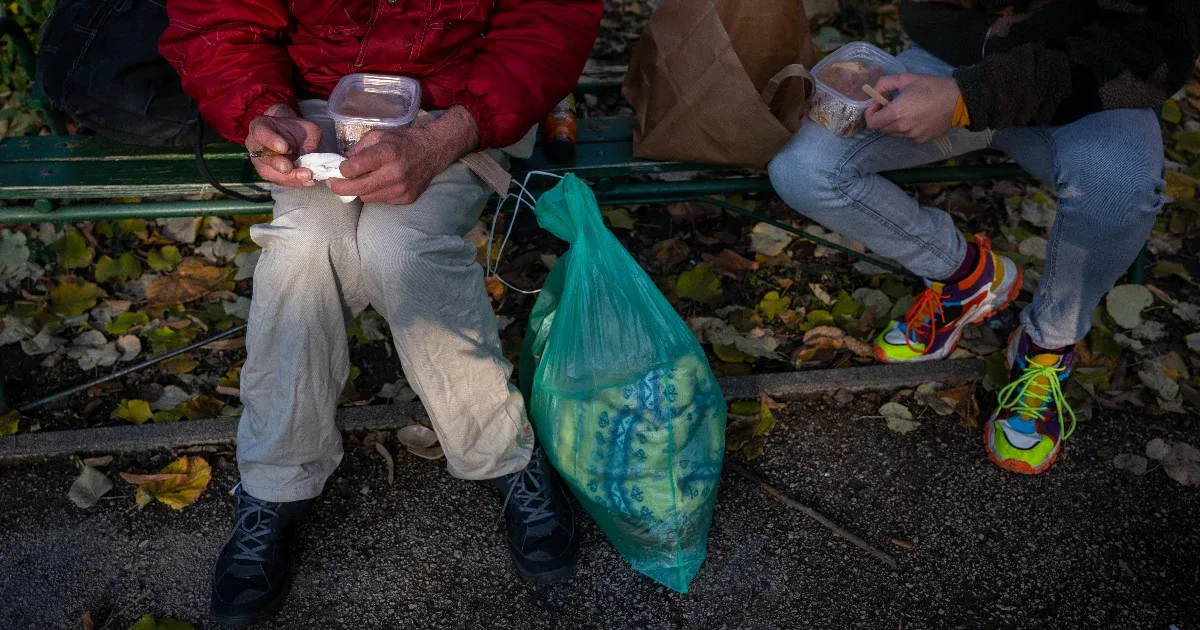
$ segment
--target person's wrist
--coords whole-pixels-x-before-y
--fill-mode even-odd
[[[443,151],[444,165],[448,166],[454,162],[472,152],[478,147],[479,141],[478,127],[474,119],[464,107],[456,105],[449,109],[429,127],[435,146]]]

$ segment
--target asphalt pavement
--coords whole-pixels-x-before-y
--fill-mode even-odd
[[[1141,477],[1111,465],[1117,453],[1140,453],[1154,436],[1200,445],[1200,427],[1185,418],[1148,418],[1136,411],[1103,413],[1081,426],[1053,470],[1033,478],[1006,473],[985,460],[977,430],[951,417],[923,416],[918,430],[900,435],[873,416],[882,397],[863,393],[844,406],[825,398],[794,402],[783,412],[763,456],[745,465],[771,483],[897,559],[895,571],[727,470],[711,533],[709,558],[686,595],[670,592],[631,570],[586,518],[579,570],[565,583],[543,588],[527,587],[510,570],[498,522],[499,497],[482,484],[452,480],[439,464],[396,452],[396,483],[388,486],[383,460],[374,450],[348,440],[346,457],[302,535],[295,587],[281,615],[264,629],[480,628],[659,629],[887,628],[1095,628],[1200,629],[1200,490],[1180,486],[1155,467]],[[0,629],[78,628],[86,610],[108,630],[124,630],[144,613],[180,618],[206,629],[208,571],[233,519],[228,491],[236,481],[228,445],[200,450],[215,465],[211,488],[193,505],[175,512],[160,504],[133,510],[132,489],[114,471],[159,468],[178,454],[165,451],[121,456],[106,470],[116,484],[112,496],[90,510],[78,509],[66,498],[75,470],[69,459],[28,460],[0,466]]]

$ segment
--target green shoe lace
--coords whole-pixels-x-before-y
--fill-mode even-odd
[[[1004,387],[999,394],[999,403],[1002,410],[1016,411],[1022,418],[1029,419],[1040,416],[1044,405],[1049,402],[1053,402],[1059,410],[1058,417],[1061,439],[1066,440],[1076,428],[1076,415],[1063,393],[1059,376],[1069,368],[1043,365],[1026,356],[1027,367],[1021,377]],[[1070,415],[1070,428],[1066,427],[1063,415]],[[1041,383],[1037,379],[1044,379],[1047,384]]]

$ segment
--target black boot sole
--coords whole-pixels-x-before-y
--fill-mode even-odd
[[[210,607],[210,619],[222,627],[238,629],[250,628],[262,624],[274,617],[282,607],[290,591],[292,581],[290,573],[281,588],[279,595],[262,609],[251,613],[235,614],[225,614],[219,613],[214,609]]]
[[[527,569],[518,563],[514,561],[513,566],[520,577],[525,581],[533,585],[542,586],[553,584],[568,578],[572,573],[575,567],[574,563],[568,565],[551,571],[538,572]]]
[[[565,579],[571,575],[576,567],[580,543],[578,538],[574,538],[565,554],[569,558],[564,565],[549,570],[539,570],[524,565],[517,560],[516,552],[510,543],[507,544],[513,566],[520,578],[533,585],[542,586],[558,582]]]

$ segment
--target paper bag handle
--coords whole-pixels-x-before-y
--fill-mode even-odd
[[[802,64],[796,63],[787,66],[781,70],[773,77],[767,83],[761,94],[762,100],[769,106],[770,106],[779,88],[786,79],[799,76],[807,79],[811,82],[814,81],[812,75]]]

